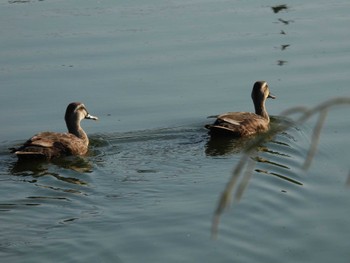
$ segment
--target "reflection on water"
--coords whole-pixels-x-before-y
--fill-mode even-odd
[[[275,14],[276,13],[277,13],[283,10],[287,10],[288,8],[289,7],[285,4],[281,4],[281,5],[272,6],[271,8]]]
[[[249,141],[249,139],[243,138],[238,139],[236,138],[231,138],[227,136],[221,137],[216,136],[214,137],[210,137],[208,141],[205,146],[205,154],[208,156],[213,156],[211,157],[220,156],[234,154],[240,153],[245,147],[246,145]]]
[[[10,0],[7,2],[11,4],[20,3],[28,3],[31,1],[29,0]],[[42,1],[44,0],[40,0]]]
[[[91,162],[87,159],[83,157],[77,156],[73,156],[75,157],[65,158],[59,158],[53,161],[52,163],[58,166],[66,169],[70,169],[77,172],[82,173],[91,173],[92,171],[93,166]]]
[[[254,170],[257,172],[263,174],[275,176],[279,178],[295,184],[302,186],[304,184],[287,176],[282,175],[274,172],[270,172],[266,170],[256,169]]]
[[[282,51],[287,49],[288,46],[289,48],[290,44],[283,44],[285,45],[281,45],[281,49]]]
[[[290,173],[291,168],[285,164],[285,160],[294,158],[287,152],[281,151],[286,148],[291,148],[287,141],[280,141],[275,138],[269,140],[265,140],[262,145],[260,145],[254,150],[254,155],[250,157],[253,160],[258,163],[264,164],[265,169],[256,169],[255,171],[262,174],[271,175],[298,185],[303,185],[302,183],[296,180],[289,175],[283,175],[280,171],[290,171],[287,173]],[[244,151],[254,139],[254,137],[244,138],[214,137],[210,137],[205,147],[205,155],[214,157],[219,156],[226,156],[232,154],[238,154]],[[284,131],[280,135],[289,140],[293,140],[293,136]],[[283,121],[272,117],[274,127],[279,124],[277,123]],[[275,144],[282,146],[279,150],[274,149]],[[275,171],[277,167],[280,172]]]
[[[277,20],[285,25],[287,25],[291,23],[292,22],[294,21],[292,20],[285,20],[281,18],[280,18]]]
[[[268,164],[269,170],[259,169],[255,169],[255,172],[261,173],[262,174],[271,175],[287,181],[298,185],[302,185],[304,184],[287,175],[284,175],[275,171],[274,167],[283,168],[278,170],[287,171],[288,171],[289,174],[292,168],[282,162],[287,158],[291,159],[294,157],[290,155],[290,154],[269,149],[269,148],[265,146],[259,147],[257,152],[266,153],[270,156],[272,156],[270,158],[262,157],[258,155],[254,157],[254,160],[259,163]],[[277,141],[276,139],[270,142],[273,144],[276,144],[281,145],[285,147],[291,147],[288,143],[280,141]],[[292,138],[288,133],[284,132],[280,133],[285,137]],[[273,159],[274,156],[280,157],[278,161],[274,160]]]
[[[52,164],[59,168],[68,169],[80,173],[88,173],[92,172],[92,165],[89,160],[83,157],[75,156],[71,157],[61,158],[55,159],[50,162],[39,160],[25,160],[17,161],[12,164],[10,168],[10,174],[17,176],[30,176],[36,178],[48,175],[52,176],[61,181],[72,184],[81,185],[86,185],[87,183],[80,179],[74,177],[70,177],[62,176],[59,173],[51,171]],[[32,183],[37,181],[36,179],[31,181]]]
[[[271,8],[275,14],[276,14],[284,10],[290,9],[289,8],[286,4],[282,4],[280,5],[272,6]],[[278,22],[282,23],[284,25],[288,25],[292,22],[294,21],[290,20],[287,20],[282,18],[278,18]],[[277,61],[277,65],[280,66],[284,66],[288,61],[284,59],[278,59]],[[290,44],[281,44],[280,46],[280,50],[283,51],[285,51],[289,46],[290,48]],[[285,30],[281,28],[280,35],[285,35],[287,34]]]
[[[288,62],[285,60],[277,60],[277,64],[278,66],[282,66],[286,64]]]

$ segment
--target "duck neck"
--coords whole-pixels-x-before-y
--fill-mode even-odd
[[[77,122],[73,123],[67,123],[68,132],[75,135],[76,136],[81,139],[87,144],[89,143],[88,137],[87,136],[83,129],[81,128],[80,123],[81,122]]]
[[[255,112],[256,114],[261,116],[265,119],[269,121],[270,119],[265,107],[265,103],[263,100],[263,102],[255,104],[254,107],[255,105]]]

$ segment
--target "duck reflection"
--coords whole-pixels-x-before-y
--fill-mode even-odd
[[[229,136],[217,137],[219,136],[211,136],[205,146],[205,154],[208,156],[213,156],[211,157],[220,156],[235,154],[242,152],[249,141],[249,139],[245,138],[233,138]]]
[[[60,158],[50,162],[62,168],[68,169],[81,173],[91,173],[92,171],[93,166],[91,162],[87,159],[83,157],[80,157],[76,156],[78,157],[66,158]]]
[[[20,160],[14,163],[10,169],[10,174],[17,176],[30,176],[34,178],[31,182],[36,182],[38,178],[43,176],[48,175],[52,176],[61,181],[72,184],[79,185],[87,185],[87,183],[80,179],[70,176],[69,177],[63,176],[55,172],[50,171],[53,164],[60,168],[69,169],[79,173],[88,173],[92,172],[92,165],[89,160],[82,157],[72,157],[70,158],[58,158],[53,161],[49,162],[37,160],[30,160],[32,161],[24,160]]]

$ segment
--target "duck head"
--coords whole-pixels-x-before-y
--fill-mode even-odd
[[[270,91],[268,85],[266,81],[258,81],[254,83],[253,89],[251,95],[254,105],[255,109],[255,113],[269,120],[269,117],[265,108],[265,102],[267,98],[275,99],[276,97],[270,93]]]
[[[254,103],[255,104],[259,102],[263,102],[268,98],[275,99],[276,97],[272,94],[270,92],[268,85],[266,81],[258,81],[254,83],[253,89],[251,95],[252,99]]]
[[[81,120],[85,119],[98,120],[98,118],[89,114],[84,104],[79,102],[71,102],[67,107],[65,115],[65,119],[67,127],[69,132],[77,135],[78,136],[80,128],[80,124]]]

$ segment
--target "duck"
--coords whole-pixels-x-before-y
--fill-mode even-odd
[[[83,119],[98,120],[98,118],[89,114],[84,104],[80,102],[72,102],[67,106],[65,114],[65,120],[68,131],[67,133],[47,132],[41,132],[28,139],[23,145],[18,148],[13,150],[14,154],[17,156],[19,160],[28,159],[44,159],[49,160],[55,158],[72,155],[84,155],[88,152],[89,139],[87,135],[80,125],[80,123]]]
[[[266,81],[256,81],[254,84],[251,95],[255,109],[255,113],[249,112],[230,112],[218,115],[214,123],[206,125],[204,127],[208,129],[211,136],[221,136],[242,137],[246,137],[260,133],[265,132],[269,129],[270,119],[269,115],[266,109],[265,104],[267,98],[275,99],[276,97],[270,93],[269,87]]]

